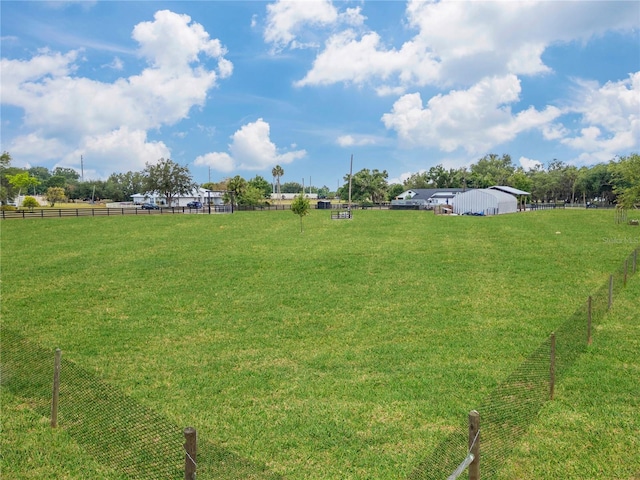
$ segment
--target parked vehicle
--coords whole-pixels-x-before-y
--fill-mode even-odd
[[[198,209],[202,208],[202,203],[198,201],[192,201],[187,204],[187,207],[191,209]]]
[[[149,210],[154,210],[159,209],[159,206],[155,204],[151,203],[144,203],[141,207],[142,209]]]

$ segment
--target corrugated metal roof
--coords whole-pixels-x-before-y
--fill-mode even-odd
[[[493,186],[488,188],[492,189],[502,191],[509,194],[516,195],[531,195],[531,193],[529,192],[524,191],[508,186]]]

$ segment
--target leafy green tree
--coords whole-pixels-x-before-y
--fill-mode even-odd
[[[29,211],[33,211],[35,207],[39,207],[40,205],[39,203],[34,197],[30,196],[26,196],[22,202],[22,206],[29,209]]]
[[[11,163],[12,158],[8,151],[4,151],[3,152],[0,156],[0,169],[4,169],[9,167]]]
[[[614,185],[613,190],[617,197],[617,203],[625,209],[640,209],[640,155],[635,153],[626,157],[622,157],[618,162],[614,162],[610,165],[613,176],[613,181]]]
[[[121,202],[132,201],[131,196],[145,191],[145,178],[143,172],[137,172],[129,171],[125,173],[114,173],[109,176],[104,187],[103,198],[109,198],[116,202]]]
[[[18,197],[24,188],[26,193],[32,187],[36,187],[40,183],[38,179],[34,177],[32,177],[27,171],[13,175],[7,175],[7,180],[14,188],[18,188]]]
[[[328,186],[324,185],[324,186],[318,189],[317,190],[318,198],[325,198],[329,197],[330,193],[330,190]]]
[[[60,187],[49,187],[45,194],[46,201],[47,200],[52,208],[55,204],[66,200],[65,190]]]
[[[40,166],[36,166],[28,169],[29,174],[39,180],[40,184],[35,187],[35,192],[38,194],[43,194],[48,186],[47,183],[52,176],[50,171],[45,167]]]
[[[424,172],[419,172],[413,174],[403,182],[404,190],[413,189],[422,189],[431,188],[434,186],[429,182],[431,182],[430,177],[426,171]]]
[[[121,200],[116,200],[107,194],[107,182],[99,180],[92,180],[78,183],[73,193],[73,198],[78,199],[99,199],[110,198],[115,201],[123,201]],[[128,199],[130,202],[131,198]]]
[[[67,186],[67,180],[64,176],[58,175],[54,175],[50,177],[49,177],[46,183],[47,188],[51,187],[55,187],[64,188]]]
[[[368,169],[363,169],[352,176],[352,199],[358,201],[370,201],[374,203],[379,203],[384,201],[387,197],[387,191],[388,185],[386,181],[388,174],[386,170],[382,171],[375,169],[371,171]],[[347,183],[346,188],[348,189],[348,175],[344,178]],[[347,199],[348,197],[348,190],[347,192]]]
[[[188,167],[180,165],[172,160],[161,158],[157,163],[153,164],[147,163],[145,168],[142,173],[144,177],[144,193],[157,193],[161,195],[166,199],[167,205],[172,206],[174,197],[183,196],[192,193],[196,186],[189,171]]]
[[[228,178],[225,178],[219,182],[208,182],[201,185],[201,187],[209,190],[216,191],[226,191],[228,188],[228,183],[231,179],[227,177]]]
[[[238,197],[238,204],[246,206],[254,206],[263,205],[265,202],[264,191],[250,184],[249,183],[246,187]]]
[[[256,175],[254,178],[248,181],[248,187],[252,187],[257,189],[261,191],[263,198],[270,198],[272,187],[267,180],[262,177],[263,176]]]
[[[77,182],[80,178],[80,174],[76,170],[72,168],[60,167],[56,167],[51,174],[54,176],[59,176],[63,177],[70,183]]]
[[[475,188],[487,188],[494,185],[506,185],[508,178],[514,173],[514,167],[512,163],[511,158],[508,154],[503,154],[501,158],[494,154],[488,154],[476,163],[471,166],[471,173],[469,181],[469,186]]]
[[[578,174],[575,185],[576,185],[576,192],[582,195],[582,203],[586,205],[586,199],[589,188],[588,189],[589,167],[583,166],[578,170]]]
[[[309,199],[305,197],[305,196],[302,192],[300,195],[296,196],[291,205],[292,212],[300,217],[300,223],[301,233],[303,233],[303,217],[309,214],[310,207],[310,203]]]
[[[281,193],[298,193],[302,191],[303,187],[301,183],[295,182],[285,182],[281,187]]]
[[[615,195],[613,191],[613,170],[606,164],[595,164],[590,170],[589,181],[589,187],[592,193],[591,199],[596,199],[607,202],[613,202],[615,199]]]
[[[430,168],[427,174],[430,180],[430,184],[437,188],[445,188],[450,187],[451,179],[450,172],[445,169],[441,164],[440,164]]]
[[[406,190],[405,186],[401,184],[391,184],[388,189],[388,199],[391,200],[395,199],[395,198]]]

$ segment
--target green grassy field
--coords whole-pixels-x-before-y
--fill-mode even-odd
[[[331,221],[329,212],[313,211],[304,220],[304,235],[299,232],[299,219],[290,212],[240,212],[233,215],[200,215],[12,220],[1,223],[2,324],[47,348],[62,347],[65,356],[177,424],[198,427],[199,436],[244,461],[242,478],[402,478],[407,476],[441,439],[597,288],[602,286],[640,239],[639,229],[614,223],[612,212],[589,210],[531,212],[497,217],[440,217],[418,211],[356,211],[353,221]],[[637,344],[626,332],[637,331],[638,308],[631,295],[597,331],[593,347],[558,388],[558,400],[548,405],[522,445],[517,459],[505,465],[504,478],[631,478],[640,468],[615,445],[638,429],[629,379],[589,382],[604,370],[618,371],[620,356],[607,357],[609,351],[628,351],[623,361],[630,375],[638,371]],[[118,478],[83,452],[63,429],[54,432],[19,399],[3,390],[2,471],[10,478],[88,478]],[[571,473],[556,467],[559,445],[566,446],[571,462],[591,453],[581,442],[590,425],[579,420],[587,416],[604,432],[587,470],[576,467]],[[27,456],[33,469],[15,461]],[[614,394],[600,394],[601,385]],[[250,476],[246,461],[255,466]]]

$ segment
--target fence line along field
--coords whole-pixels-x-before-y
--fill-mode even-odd
[[[407,478],[472,411],[603,284],[639,242],[638,228],[615,223],[611,212],[595,210],[542,211],[492,217],[444,217],[418,211],[356,211],[351,222],[332,222],[329,212],[314,210],[305,220],[304,234],[300,233],[298,218],[290,212],[237,212],[232,215],[170,215],[66,218],[35,222],[2,222],[2,328],[51,353],[51,371],[55,348],[63,350],[59,427],[51,432],[41,400],[21,395],[8,378],[3,334],[3,433],[1,470],[12,478],[79,478],[128,478],[118,470],[118,457],[107,463],[87,453],[92,434],[80,440],[71,425],[65,427],[64,364],[65,360],[142,409],[151,424],[197,427],[199,441],[207,447],[198,455],[198,478],[371,478],[388,479]],[[502,478],[532,478],[558,460],[556,451],[540,446],[527,467],[506,463]],[[592,478],[627,478],[639,470],[616,453],[605,460],[617,476],[607,476],[607,464]],[[578,391],[567,392],[581,408],[599,410],[593,389],[572,381]],[[627,408],[615,430],[627,439],[636,426]],[[552,431],[562,439],[564,416],[556,427],[543,419],[533,431]],[[603,410],[629,400],[625,394],[602,399]],[[555,396],[566,394],[560,377]],[[550,478],[579,478],[554,473]]]

